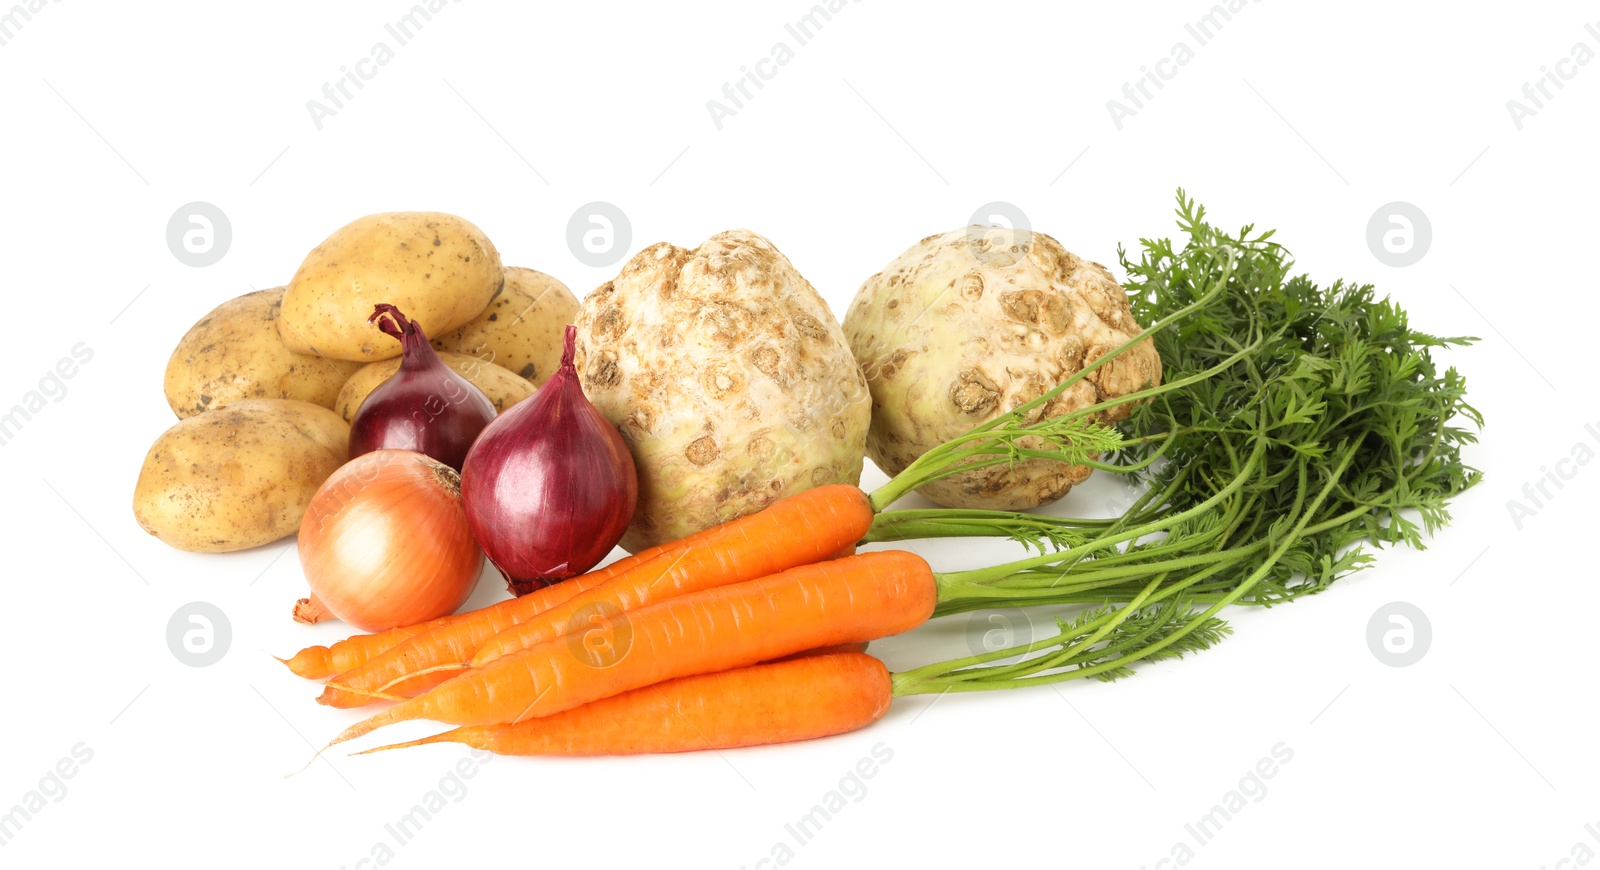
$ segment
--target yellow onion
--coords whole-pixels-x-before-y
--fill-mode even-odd
[[[461,501],[459,475],[447,465],[414,451],[385,449],[359,456],[336,471],[314,495],[300,528],[298,550],[311,595],[295,604],[294,619],[308,624],[335,617],[368,632],[416,624],[453,613],[471,595],[482,567],[484,555],[472,537]]]

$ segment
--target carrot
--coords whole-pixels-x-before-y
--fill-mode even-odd
[[[865,641],[836,644],[815,648],[773,659],[772,662],[781,662],[805,657],[844,653],[865,653],[870,643]]]
[[[417,634],[429,630],[453,618],[453,615],[416,625],[400,627],[386,631],[370,634],[358,634],[328,646],[313,646],[302,649],[289,659],[278,659],[297,675],[307,679],[323,679],[352,669],[359,666]]]
[[[445,681],[453,674],[438,666],[472,654],[482,640],[563,602],[618,575],[650,564],[666,554],[646,551],[574,578],[465,614],[418,633],[355,668],[330,677],[317,702],[339,708],[362,706],[384,698],[411,697]]]
[[[766,510],[720,528],[739,526],[741,539],[725,546],[684,548],[665,572],[636,572],[587,591],[532,618],[524,620],[484,641],[470,661],[470,667],[482,667],[501,657],[554,638],[576,633],[608,616],[628,612],[667,599],[761,577],[820,560],[843,558],[840,543],[850,550],[871,525],[872,513],[864,497],[856,487],[840,486],[832,489],[841,496],[846,512],[827,517],[825,523],[803,531],[784,521],[779,511],[760,524],[753,521],[768,514]],[[785,504],[805,497],[803,493],[778,504]],[[783,522],[781,533],[774,527]]]
[[[324,679],[352,671],[407,640],[466,614],[455,614],[415,625],[398,627],[384,632],[354,635],[331,646],[313,646],[305,648],[289,659],[278,659],[297,675],[309,679]],[[645,560],[640,557],[630,557],[590,573],[604,573],[608,577],[634,566]],[[497,603],[481,610],[511,610],[517,598]],[[568,587],[566,591],[575,594],[577,590]],[[547,602],[553,596],[541,596]]]
[[[626,609],[622,601],[617,600],[623,593],[617,589],[617,597],[598,591],[582,598],[571,600],[561,608],[545,612],[534,619],[518,623],[496,634],[482,644],[470,663],[470,667],[479,667],[511,651],[525,648],[550,637],[570,634],[604,615]],[[752,578],[744,575],[734,579],[724,575],[721,579],[689,578],[687,583],[679,581],[664,597],[691,592]],[[856,555],[860,536],[856,536],[847,545],[825,557],[831,560]],[[649,591],[650,597],[640,596],[632,605],[637,607],[651,602],[667,577],[658,577]],[[781,564],[766,573],[773,573],[794,566]],[[421,692],[409,692],[404,697],[412,697]],[[864,643],[855,651],[865,651]],[[691,565],[683,570],[694,570]]]
[[[459,743],[504,755],[620,755],[731,748],[804,740],[852,731],[877,721],[888,710],[892,696],[890,674],[878,659],[855,651],[809,655],[727,671],[679,678],[596,701],[568,711],[515,724],[467,726],[418,740],[376,748],[359,754],[443,742]]]
[[[562,635],[588,623],[587,617],[608,616],[705,589],[756,579],[827,558],[859,541],[870,527],[874,513],[864,492],[851,485],[831,485],[808,490],[780,500],[764,510],[638,554],[630,567],[595,580],[598,571],[505,603],[506,608],[479,611],[411,639],[354,672],[335,677],[319,701],[334,707],[360,706],[383,697],[413,697],[466,667],[484,643],[504,632],[525,624],[538,626],[526,636],[544,639]],[[541,601],[518,604],[536,595]]]
[[[358,634],[329,646],[313,646],[302,649],[289,659],[278,658],[294,673],[304,678],[321,680],[354,670],[409,639],[466,614],[457,614],[415,625],[398,627],[387,631],[370,634]],[[606,578],[637,564],[638,560],[626,559],[590,573],[605,573]],[[482,610],[511,610],[516,599],[496,603]],[[583,588],[566,587],[565,591],[574,594]],[[546,602],[559,596],[540,596]],[[853,546],[845,552],[853,552]]]
[[[592,635],[617,639],[613,645],[597,648],[582,635],[548,641],[455,677],[424,694],[402,702],[343,731],[328,746],[356,738],[387,724],[427,718],[457,726],[511,723],[553,715],[590,702],[671,679],[747,666],[820,646],[876,639],[912,629],[930,618],[938,596],[934,575],[924,559],[905,551],[881,551],[807,565],[764,578],[679,597],[606,619]]]

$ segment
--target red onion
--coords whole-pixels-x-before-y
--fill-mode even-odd
[[[376,321],[380,330],[400,341],[403,349],[399,370],[364,399],[351,424],[349,440],[349,459],[381,449],[402,449],[422,453],[459,471],[473,442],[496,415],[492,402],[475,386],[443,363],[416,321],[407,319],[393,304],[377,304],[368,322]]]
[[[462,477],[462,495],[470,528],[491,562],[506,576],[511,591],[518,596],[590,570],[615,546],[630,523],[637,501],[637,475],[632,457],[620,434],[583,395],[574,364],[576,328],[568,325],[559,369],[535,396],[512,407],[486,427],[467,455]]]

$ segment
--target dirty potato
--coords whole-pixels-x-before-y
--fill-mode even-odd
[[[346,380],[362,364],[291,352],[280,337],[276,323],[285,291],[282,287],[246,294],[221,304],[196,323],[182,338],[169,359],[163,383],[167,402],[180,419],[246,398],[277,398],[304,401],[331,408]]]
[[[561,357],[565,326],[574,322],[579,305],[577,298],[564,284],[547,274],[528,268],[506,267],[503,287],[481,314],[469,323],[431,341],[436,349],[461,353],[487,360],[541,387],[554,372]]]
[[[622,545],[633,553],[759,510],[776,499],[822,484],[859,482],[870,402],[864,381],[824,300],[768,240],[748,230],[719,233],[692,251],[661,242],[634,256],[615,278],[587,296],[579,314],[577,364],[586,396],[619,428],[633,453],[640,479],[638,506]]]
[[[279,399],[245,399],[179,421],[159,437],[148,452],[135,487],[134,512],[140,526],[172,547],[193,552],[224,552],[259,546],[295,533],[315,491],[347,458],[348,426],[332,410],[305,402]]]
[[[847,313],[843,330],[871,388],[873,411],[867,452],[886,474],[895,475],[928,450],[1037,397],[1142,330],[1131,315],[1125,293],[1103,266],[1077,257],[1048,235],[1021,230],[970,227],[923,239],[862,284]],[[1089,476],[1091,469],[1043,459],[1030,459],[946,477],[918,489],[928,499],[949,507],[1019,510],[1056,500]],[[1152,342],[1145,339],[1029,415],[1029,422],[1059,415],[1160,383],[1161,364]],[[1132,405],[1121,405],[1098,417],[1104,422],[1126,418]]]
[[[377,303],[393,304],[422,325],[427,335],[442,335],[465,324],[481,314],[504,280],[499,253],[479,228],[462,218],[442,213],[404,212],[371,215],[357,220],[338,230],[308,255],[287,287],[278,324],[284,343],[295,352],[368,363],[399,356],[401,344],[372,326],[368,320]]]
[[[533,394],[536,390],[532,383],[497,365],[469,355],[438,350],[439,358],[449,367],[464,377],[486,395],[499,413]],[[347,423],[353,421],[356,413],[369,394],[398,371],[401,360],[394,359],[373,363],[359,368],[347,381],[332,406]]]

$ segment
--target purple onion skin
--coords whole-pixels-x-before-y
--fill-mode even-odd
[[[403,353],[398,371],[366,397],[352,421],[349,439],[349,459],[381,449],[403,449],[422,453],[460,472],[471,445],[497,415],[492,402],[474,385],[444,364],[432,347],[419,324],[406,318],[394,305],[379,304],[369,320],[375,320],[382,331],[402,341]]]
[[[484,430],[468,454],[462,474],[462,495],[470,530],[493,564],[505,575],[512,593],[521,595],[588,571],[610,552],[630,524],[637,503],[638,481],[633,459],[618,430],[584,397],[573,362],[576,328],[567,326],[560,368],[537,394],[503,413]]]

